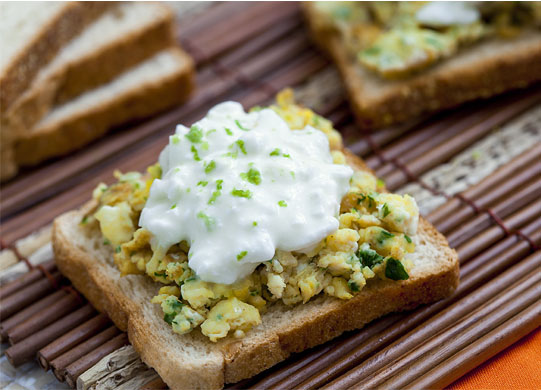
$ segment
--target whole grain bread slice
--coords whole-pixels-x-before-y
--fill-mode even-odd
[[[24,134],[56,106],[75,98],[82,93],[107,83],[131,67],[151,57],[158,52],[174,45],[173,24],[173,15],[169,8],[159,3],[125,2],[105,13],[62,49],[51,63],[40,71],[31,85],[11,106],[4,116],[2,125],[9,127],[14,134]]]
[[[80,210],[68,212],[55,220],[53,231],[53,245],[58,267],[89,300],[97,309],[108,314],[119,328],[128,332],[129,339],[145,363],[154,368],[171,389],[220,389],[226,383],[233,383],[252,376],[286,359],[289,355],[328,341],[346,331],[360,328],[367,323],[388,313],[405,310],[449,296],[458,285],[458,259],[455,251],[449,248],[446,239],[425,220],[421,219],[416,239],[416,250],[409,280],[403,281],[371,280],[365,288],[351,299],[346,301],[322,295],[304,304],[289,307],[279,303],[270,305],[267,313],[262,315],[262,324],[248,332],[245,338],[239,340],[228,337],[217,343],[212,343],[197,330],[181,336],[174,333],[169,325],[164,321],[159,307],[149,302],[161,286],[142,275],[130,275],[122,277],[113,262],[113,253],[111,247],[104,245],[98,225],[81,224],[82,217],[97,206],[95,202],[89,202]],[[348,163],[356,169],[366,169],[361,160],[348,153]]]
[[[303,8],[311,32],[315,42],[329,54],[337,65],[350,97],[351,104],[361,127],[367,129],[373,129],[410,119],[424,113],[452,107],[473,99],[486,98],[510,89],[525,87],[541,79],[541,30],[526,30],[514,39],[488,39],[464,49],[457,54],[432,67],[404,80],[385,80],[359,65],[355,57],[347,49],[338,31],[329,28],[314,3],[304,2]]]
[[[32,165],[54,156],[59,156],[72,151],[103,135],[109,129],[125,122],[146,117],[180,103],[184,101],[192,90],[194,85],[193,75],[194,67],[192,59],[180,49],[174,47],[163,51],[125,72],[109,83],[87,92],[75,99],[55,108],[28,132],[15,142],[15,160],[20,165]]]
[[[81,31],[92,21],[113,5],[106,2],[2,2],[0,6],[0,16],[2,20],[0,27],[0,51],[2,55],[0,59],[0,112],[4,113],[15,100],[25,91],[41,68],[48,63],[65,44]]]

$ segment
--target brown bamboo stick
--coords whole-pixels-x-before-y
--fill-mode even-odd
[[[506,219],[511,215],[523,208],[528,208],[532,211],[527,212],[535,215],[538,210],[534,207],[539,194],[541,190],[541,182],[537,183],[535,182],[528,185],[500,203],[492,208],[493,212],[502,219]],[[453,231],[447,234],[447,238],[451,246],[456,247],[469,240],[477,233],[481,232],[495,224],[492,218],[488,213],[482,213]]]
[[[82,304],[81,299],[72,294],[65,294],[64,296],[50,306],[44,308],[13,328],[7,331],[7,334],[9,341],[12,345],[19,342],[32,334],[66,315]]]
[[[541,175],[541,163],[535,163],[535,166],[521,172],[504,181],[498,186],[474,199],[475,203],[478,208],[483,209],[502,201],[509,196],[515,191]],[[435,227],[442,233],[446,234],[475,215],[476,213],[472,206],[464,203],[462,207],[456,209]]]
[[[384,149],[383,154],[387,159],[395,158],[403,164],[406,164],[416,158],[436,147],[440,145],[445,144],[447,140],[460,134],[473,126],[478,124],[494,113],[494,107],[485,107],[477,110],[471,108],[451,115],[420,131],[419,134],[413,134],[406,140],[399,139],[392,147]],[[390,174],[396,167],[391,163],[387,163],[380,166],[376,170],[376,175],[380,177]]]
[[[98,314],[98,315],[77,327],[46,346],[38,352],[37,356],[40,366],[46,370],[50,369],[50,362],[61,355],[102,331],[107,326],[111,324],[109,318],[104,314]]]
[[[110,353],[123,346],[129,343],[127,335],[124,332],[108,341],[81,358],[66,367],[64,375],[67,384],[75,389],[78,376]]]
[[[399,372],[399,373],[380,384],[384,388],[401,388],[436,366],[438,364],[464,348],[479,338],[538,301],[541,291],[541,285],[537,284],[532,286],[526,290],[520,295],[496,308],[488,314],[485,310],[486,316],[478,321],[473,323],[464,329],[459,331],[449,339],[445,339],[445,342],[426,352],[423,357]]]
[[[33,358],[38,350],[42,348],[68,331],[72,329],[88,319],[95,313],[94,309],[89,305],[87,305],[60,319],[16,344],[8,348],[5,352],[6,356],[12,365],[16,367],[21,364]]]
[[[9,296],[14,293],[43,278],[44,276],[40,269],[35,268],[27,273],[16,279],[0,287],[0,300],[4,300]],[[50,260],[45,262],[41,264],[47,271],[52,273],[56,268],[54,260]]]
[[[541,274],[531,274],[525,276],[515,283],[502,291],[485,304],[459,320],[453,325],[424,342],[422,342],[408,351],[407,350],[396,359],[386,355],[389,359],[370,369],[364,369],[368,362],[363,362],[362,366],[354,369],[366,371],[364,378],[360,378],[356,385],[352,388],[364,388],[368,389],[375,388],[385,382],[394,380],[393,376],[402,376],[404,368],[413,364],[417,366],[419,360],[426,360],[426,356],[435,349],[441,348],[442,345],[450,343],[479,322],[489,322],[492,327],[497,327],[495,312],[500,309],[519,299],[526,301],[525,297],[530,297],[530,301],[535,299],[541,288],[538,284],[541,280]],[[396,383],[397,388],[402,387],[404,383]],[[397,342],[385,349],[390,350]],[[463,348],[462,344],[455,348]],[[408,338],[407,334],[402,338]],[[434,366],[438,362],[433,362]]]
[[[115,326],[111,326],[96,335],[77,345],[50,361],[49,364],[52,369],[54,374],[60,381],[64,381],[64,369],[68,366],[99,347],[120,334],[120,330]]]
[[[67,294],[63,290],[59,290],[45,297],[24,309],[14,314],[4,321],[0,322],[0,333],[2,341],[6,341],[8,336],[7,332],[11,329],[18,325],[32,316],[41,311],[45,308],[50,306]]]
[[[460,259],[466,261],[493,243],[506,236],[506,234],[500,226],[496,225],[486,230],[482,233],[459,245],[456,249]],[[536,207],[541,207],[541,199],[530,206],[525,207],[503,220],[506,227],[512,231],[518,229],[533,220],[541,221],[540,217],[541,213]]]
[[[490,191],[506,183],[507,179],[527,169],[541,158],[541,144],[538,143],[524,153],[520,154],[508,163],[503,165],[495,171],[486,177],[481,181],[462,192],[465,197],[472,200],[476,199],[481,195]],[[430,222],[436,226],[443,220],[454,213],[458,209],[464,205],[460,199],[453,198],[436,209],[431,212],[427,217]]]
[[[466,131],[451,138],[445,144],[437,146],[421,156],[411,161],[408,165],[409,171],[416,175],[420,175],[430,169],[446,161],[488,133],[496,126],[512,118],[538,102],[540,97],[539,94],[533,94],[509,104],[481,123],[472,127]],[[408,182],[408,176],[400,170],[394,170],[392,173],[383,177],[387,185],[387,189],[393,190]]]
[[[53,284],[46,278],[41,278],[22,289],[14,293],[2,300],[2,304],[0,307],[0,319],[4,320],[10,316],[38,299],[54,290]],[[52,275],[54,279],[57,283],[60,282],[62,275],[58,272],[54,272]]]
[[[357,347],[340,358],[328,362],[326,369],[308,378],[300,384],[293,388],[298,389],[310,389],[319,387],[356,366],[370,355],[384,347],[416,327],[422,324],[421,330],[428,331],[432,334],[432,327],[425,327],[425,321],[429,320],[434,325],[450,324],[454,319],[459,318],[484,302],[503,288],[512,283],[537,267],[541,266],[541,254],[539,253],[530,256],[514,266],[509,268],[491,281],[468,295],[468,301],[471,307],[454,305],[452,310],[446,310],[445,314],[434,315],[439,311],[460,299],[465,295],[464,283],[460,285],[454,296],[434,303],[429,306],[422,307],[407,315],[400,321],[386,329],[385,333],[368,339]],[[357,382],[357,378],[353,375],[346,380],[333,382],[339,388],[345,388]],[[469,284],[465,285],[471,289],[476,287]],[[284,389],[289,387],[285,386],[280,388]]]
[[[533,331],[541,325],[541,302],[538,302],[532,305],[487,334],[477,340],[430,371],[414,381],[407,385],[408,388],[443,388],[449,385],[462,376]]]
[[[292,384],[301,382],[307,376],[319,372],[324,369],[326,365],[336,357],[337,358],[372,337],[376,337],[383,332],[390,326],[400,320],[401,314],[392,314],[368,325],[363,330],[339,342],[334,342],[328,345],[323,346],[315,353],[309,354],[305,359],[299,360],[290,366],[287,366],[280,370],[250,386],[250,387],[259,389],[276,388],[286,388]],[[306,369],[300,370],[306,366]]]

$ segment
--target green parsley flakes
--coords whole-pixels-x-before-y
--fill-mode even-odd
[[[404,234],[404,237],[405,239],[408,243],[412,243],[412,239],[407,235]]]
[[[233,134],[233,133],[229,128],[225,128],[225,131],[227,135],[232,136]]]
[[[207,164],[206,162],[204,170],[206,174],[208,174],[213,171],[216,167],[216,164],[214,160],[212,160]]]
[[[190,142],[195,143],[200,143],[202,139],[203,135],[203,133],[202,129],[195,125],[193,125],[190,129],[190,130],[185,136]]]
[[[272,151],[271,151],[269,155],[272,156],[280,156],[281,152],[282,151],[278,148],[277,148]]]
[[[208,231],[211,231],[214,227],[216,223],[215,219],[207,215],[201,211],[197,214],[198,219],[199,218],[202,219]]]
[[[177,144],[180,142],[180,136],[179,138],[178,134],[174,134],[176,135],[173,135],[171,140],[172,144],[176,145]]]
[[[235,124],[236,124],[238,128],[244,131],[248,131],[251,129],[246,128],[243,126],[241,124],[239,120],[235,120]]]
[[[245,155],[247,154],[245,147],[244,141],[239,139],[234,143],[237,144],[241,152]]]
[[[382,206],[383,218],[387,217],[390,213],[389,207],[387,203],[386,203]]]
[[[261,176],[260,172],[256,169],[252,168],[250,168],[248,172],[244,173],[241,173],[240,176],[242,179],[247,181],[255,185],[259,185],[261,182]]]
[[[243,259],[247,254],[249,252],[245,251],[240,252],[237,256],[237,261],[239,261]]]
[[[287,204],[285,200],[281,200],[277,202],[280,207],[287,207]]]
[[[248,190],[241,190],[234,188],[233,189],[231,192],[232,195],[237,197],[250,198],[252,197],[252,192]]]
[[[223,180],[222,181],[221,179],[216,181],[216,190],[212,193],[211,197],[208,202],[209,206],[210,205],[214,204],[216,200],[221,194],[221,192]]]
[[[409,279],[409,276],[403,265],[400,261],[395,259],[391,257],[387,260],[385,272],[385,276],[392,280],[405,280]]]
[[[191,148],[191,152],[193,153],[193,157],[195,161],[201,161],[200,157],[199,156],[198,150],[196,149],[194,145],[192,145]]]

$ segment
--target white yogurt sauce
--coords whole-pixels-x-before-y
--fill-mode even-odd
[[[320,131],[309,126],[302,130],[291,131],[286,122],[270,108],[247,114],[237,102],[226,102],[213,107],[204,118],[194,124],[190,129],[179,124],[159,158],[162,169],[162,179],[156,179],[151,186],[149,197],[140,217],[140,225],[153,234],[152,248],[163,253],[172,245],[184,240],[190,244],[189,265],[203,281],[231,284],[252,273],[259,264],[272,258],[277,249],[288,251],[307,251],[339,227],[338,216],[341,199],[349,189],[349,181],[353,173],[349,166],[333,164],[327,137]]]
[[[473,23],[480,19],[480,12],[476,7],[478,2],[450,1],[433,1],[422,7],[416,14],[417,21],[427,26],[442,27],[457,25],[465,25]]]

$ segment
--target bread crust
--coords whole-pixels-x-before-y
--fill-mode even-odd
[[[3,118],[3,126],[9,127],[10,131],[19,135],[26,134],[54,107],[66,102],[78,96],[84,92],[108,83],[121,73],[151,57],[158,52],[174,45],[175,41],[173,29],[173,20],[174,16],[167,6],[159,4],[153,4],[149,7],[156,7],[160,11],[155,19],[148,23],[141,25],[139,29],[112,41],[87,55],[73,59],[63,65],[43,78],[38,77],[35,82],[20,98],[15,101]],[[118,7],[110,13],[122,12],[122,8]]]
[[[388,313],[405,310],[449,296],[457,288],[459,277],[458,258],[456,252],[448,246],[446,239],[428,222],[421,218],[419,226],[421,244],[431,248],[438,254],[436,270],[424,270],[404,281],[371,280],[368,286],[349,300],[340,300],[332,297],[321,295],[305,304],[288,307],[280,302],[270,305],[268,312],[262,316],[262,324],[239,340],[228,337],[214,344],[197,331],[181,336],[174,334],[156,310],[150,314],[144,312],[149,304],[146,300],[136,302],[118,285],[140,285],[141,289],[147,289],[147,300],[157,292],[159,285],[143,275],[132,275],[122,278],[112,262],[112,250],[105,253],[109,258],[101,261],[79,242],[88,242],[85,233],[95,241],[87,247],[102,250],[100,230],[96,227],[94,232],[86,232],[79,222],[82,216],[95,209],[97,202],[91,201],[80,210],[66,213],[55,220],[53,228],[53,246],[58,267],[99,311],[107,313],[120,329],[127,330],[130,341],[146,363],[156,369],[164,381],[173,389],[195,388],[208,389],[222,388],[225,383],[234,383],[253,376],[285,359],[292,353],[299,352],[332,339],[346,331],[360,328],[372,320]],[[174,355],[164,357],[164,350],[176,346],[164,344],[163,337],[151,331],[157,328],[180,343],[187,337],[220,357],[198,362],[191,365],[187,362],[180,363]],[[368,170],[362,160],[345,149],[348,164],[357,170]]]
[[[63,10],[59,13],[43,27],[40,33],[27,43],[26,47],[19,52],[6,70],[4,74],[0,75],[0,110],[4,114],[14,100],[26,89],[42,66],[51,60],[61,47],[81,31],[87,25],[113,4],[105,2],[70,2],[65,4]]]
[[[522,88],[541,79],[541,32],[536,30],[524,32],[520,37],[512,40],[490,39],[461,50],[458,54],[418,74],[403,80],[385,80],[360,66],[344,45],[338,32],[323,27],[313,3],[303,3],[303,8],[312,36],[317,44],[332,57],[342,76],[360,127],[364,129],[375,129],[416,117],[426,112],[436,111],[456,106],[467,101],[480,98],[486,98],[510,89]]]
[[[169,77],[163,79],[157,84],[151,84],[144,88],[138,88],[110,102],[93,106],[62,121],[52,123],[47,126],[24,135],[15,142],[15,160],[20,165],[34,165],[51,157],[65,154],[81,147],[104,134],[110,128],[130,120],[140,119],[185,101],[194,88],[194,65],[190,57],[179,49],[171,49],[185,65]]]

